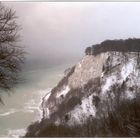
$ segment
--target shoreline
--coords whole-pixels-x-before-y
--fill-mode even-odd
[[[45,117],[45,111],[44,106],[45,108],[45,100],[46,102],[45,98],[51,93],[52,88],[44,95],[46,96],[42,97],[41,108],[42,112],[42,116],[41,120],[43,120]]]

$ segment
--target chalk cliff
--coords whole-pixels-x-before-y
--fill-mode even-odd
[[[90,136],[94,137],[105,136],[130,136],[129,133],[131,131],[140,131],[140,125],[137,125],[138,129],[134,128],[128,128],[128,130],[126,133],[122,133],[117,130],[113,132],[109,129],[110,126],[107,122],[108,130],[106,127],[105,133],[94,132],[96,127],[96,131],[100,129],[97,127],[102,125],[101,122],[104,118],[108,119],[110,116],[110,112],[112,112],[122,104],[122,102],[131,102],[139,99],[140,87],[140,64],[139,51],[133,51],[132,49],[129,51],[122,51],[116,50],[103,51],[97,54],[93,54],[89,53],[82,58],[75,66],[66,70],[63,78],[54,89],[44,97],[42,105],[43,109],[43,116],[42,121],[31,127],[29,127],[28,132],[26,136],[34,136],[32,137],[41,136],[53,136],[53,134],[57,137],[62,136],[88,137]],[[68,128],[75,128],[77,125],[77,131],[79,132],[74,131],[67,135],[64,133],[59,133],[58,132],[56,136],[55,133],[50,134],[50,128],[48,131],[47,126],[51,124],[58,127],[62,125]],[[82,126],[88,126],[84,132],[80,133]],[[140,133],[135,132],[132,136],[136,136],[140,135]],[[115,127],[116,124],[111,124]],[[125,127],[131,123],[128,123]],[[71,132],[71,129],[67,131]],[[140,115],[138,112],[137,116]],[[123,115],[120,120],[124,117]],[[87,123],[90,121],[92,123]],[[137,47],[139,48],[140,44]],[[129,114],[129,112],[126,113]]]

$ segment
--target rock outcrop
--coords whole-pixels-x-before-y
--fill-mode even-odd
[[[43,115],[42,122],[39,124],[44,123],[44,126],[49,124],[53,124],[56,126],[62,125],[72,127],[76,125],[83,125],[87,123],[87,121],[96,119],[100,120],[103,116],[108,119],[108,112],[118,103],[122,101],[131,101],[137,99],[139,95],[140,91],[140,63],[139,52],[131,52],[109,51],[107,52],[103,52],[96,55],[88,55],[84,56],[82,60],[75,65],[74,67],[70,68],[66,71],[64,76],[62,80],[58,84],[44,99],[43,104]],[[32,132],[33,136],[38,136],[40,130],[36,130],[38,133]],[[97,134],[96,136],[102,136],[104,135]],[[39,129],[41,129],[41,125],[39,125]],[[31,136],[28,133],[27,136]],[[87,137],[89,135],[86,133]],[[110,136],[114,136],[113,134]]]

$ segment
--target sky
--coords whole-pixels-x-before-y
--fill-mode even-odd
[[[99,43],[107,39],[123,39],[137,37],[135,38],[140,38],[140,3],[126,2],[65,2],[4,2],[5,5],[10,7],[16,10],[16,14],[18,17],[17,22],[22,26],[22,30],[20,31],[21,37],[21,43],[25,46],[28,53],[28,59],[34,61],[40,60],[42,61],[47,61],[53,63],[53,61],[60,61],[62,62],[68,59],[78,59],[84,56],[84,52],[85,48],[89,46],[94,44]]]

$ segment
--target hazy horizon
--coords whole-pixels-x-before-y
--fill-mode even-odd
[[[67,62],[77,60],[83,56],[85,48],[89,46],[94,44],[99,43],[107,39],[125,39],[130,37],[134,37],[139,38],[140,34],[138,26],[140,23],[140,19],[138,18],[140,14],[140,3],[106,2],[52,2],[2,2],[7,6],[12,8],[16,10],[16,14],[18,17],[17,22],[22,26],[21,35],[21,44],[25,46],[28,53],[27,57],[27,61],[37,63],[42,63],[46,62],[51,64]]]

